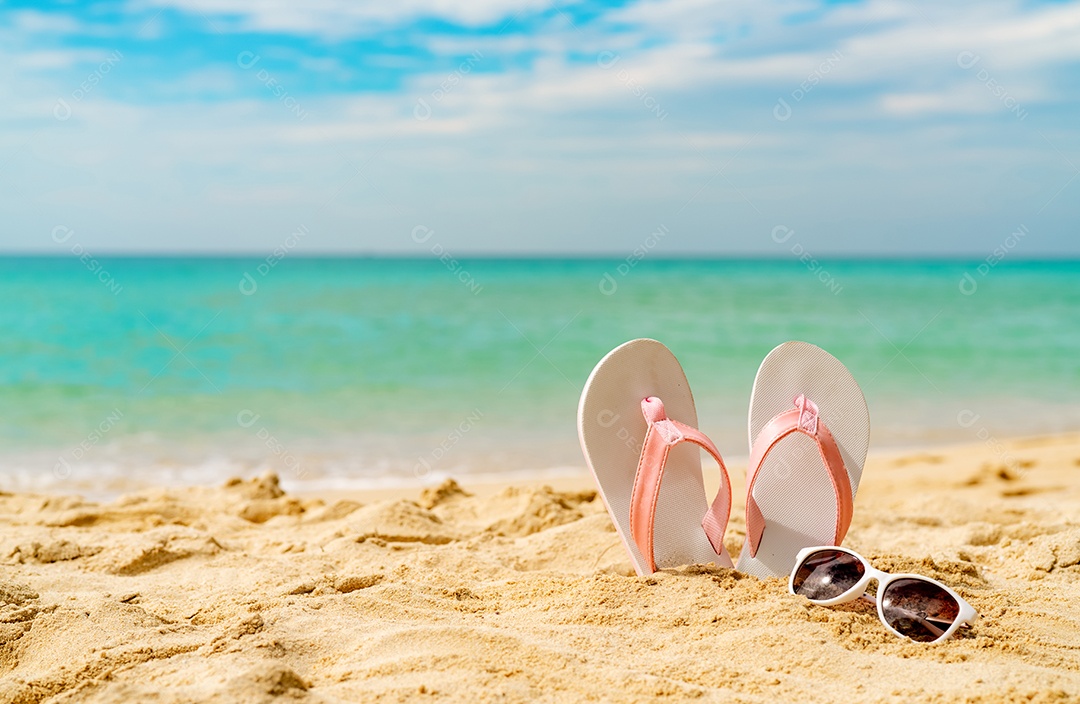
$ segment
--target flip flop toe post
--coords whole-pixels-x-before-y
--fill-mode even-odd
[[[584,456],[618,533],[639,576],[653,573],[659,569],[708,562],[731,568],[733,562],[722,544],[731,504],[730,486],[722,457],[710,439],[698,430],[693,398],[683,370],[671,351],[655,340],[638,339],[619,346],[600,361],[585,384],[578,410],[578,429]],[[702,475],[701,449],[711,456],[720,467],[721,485],[713,503],[707,503]]]
[[[869,439],[869,416],[862,391],[843,364],[823,350],[805,342],[787,342],[774,349],[761,364],[755,381],[750,410],[750,457],[747,470],[746,539],[736,569],[761,577],[783,577],[789,574],[800,549],[810,546],[841,543],[851,522],[853,502],[861,477]]]

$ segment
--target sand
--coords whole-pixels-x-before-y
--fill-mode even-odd
[[[1080,434],[923,451],[871,455],[847,543],[884,569],[919,571],[951,584],[984,615],[972,630],[945,644],[929,646],[905,641],[888,633],[868,606],[822,608],[787,594],[782,580],[762,581],[713,566],[691,566],[636,578],[587,475],[552,489],[537,485],[416,488],[395,496],[303,497],[285,495],[272,475],[212,487],[145,491],[100,504],[66,496],[0,495],[0,696],[2,702],[516,701],[921,702],[1080,702]],[[738,505],[726,540],[735,555],[744,535]]]

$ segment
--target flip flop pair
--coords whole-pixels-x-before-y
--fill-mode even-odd
[[[721,453],[699,428],[694,401],[682,367],[668,348],[651,338],[627,342],[606,355],[592,372],[582,393],[578,413],[578,430],[584,455],[613,521],[639,575],[686,564],[713,563],[761,577],[787,576],[803,547],[840,544],[847,532],[869,442],[869,417],[863,393],[845,366],[822,349],[805,342],[786,342],[771,351],[758,370],[751,399],[749,421],[750,458],[747,470],[746,540],[735,566],[723,543],[731,507],[731,485]],[[717,463],[720,475],[719,491],[710,503],[705,494],[701,461],[702,449]]]

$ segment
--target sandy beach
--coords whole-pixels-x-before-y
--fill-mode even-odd
[[[0,698],[0,704],[411,703],[1080,704],[1080,2],[712,2],[697,0],[542,1],[0,0]],[[864,559],[813,549],[833,540]]]
[[[903,641],[886,631],[868,605],[824,609],[787,594],[782,580],[762,581],[713,566],[688,566],[639,579],[633,572],[588,475],[543,485],[495,486],[448,482],[438,487],[345,496],[293,496],[283,493],[273,475],[210,487],[144,491],[99,504],[72,497],[0,493],[0,702],[388,701],[529,701],[908,702],[1080,702],[1080,434],[871,455],[846,543],[882,569],[922,572],[952,585],[983,614],[972,630],[933,647]],[[726,541],[736,555],[743,539],[741,507],[737,501]],[[737,495],[744,468],[732,463]]]

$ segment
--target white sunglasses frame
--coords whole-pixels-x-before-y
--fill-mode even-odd
[[[874,568],[867,559],[852,550],[838,546],[809,546],[799,551],[788,582],[789,593],[799,596],[794,589],[794,580],[800,567],[808,556],[816,552],[828,550],[842,552],[859,560],[864,568],[864,575],[855,585],[837,597],[826,600],[816,600],[804,597],[813,604],[824,606],[831,606],[851,602],[864,597],[870,581],[876,580],[878,584],[875,600],[879,619],[892,633],[904,639],[927,644],[939,643],[948,639],[961,627],[972,623],[980,616],[975,609],[951,588],[934,579],[914,573],[903,573],[891,574]],[[944,633],[933,641],[915,641],[892,627],[886,619],[883,610],[883,596],[888,585],[893,582],[904,578],[921,580],[940,587],[956,600],[959,606],[959,612],[956,619]]]

